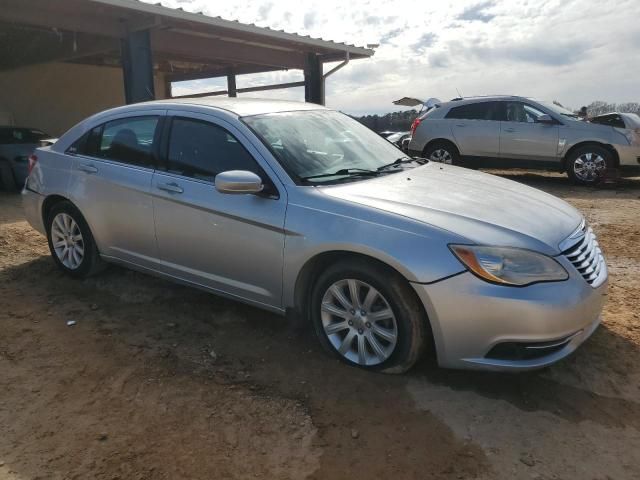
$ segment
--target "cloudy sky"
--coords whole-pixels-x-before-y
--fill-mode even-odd
[[[575,109],[595,99],[615,102],[640,101],[640,0],[390,0],[378,1],[356,0],[287,1],[271,0],[245,0],[241,2],[224,2],[213,0],[162,0],[165,5],[293,32],[364,46],[373,42],[380,45],[371,59],[354,61],[327,80],[327,106],[356,114],[393,111],[392,100],[405,96],[436,97],[445,100],[458,95],[517,94],[558,101]],[[302,79],[301,72],[290,71],[256,76],[238,77],[238,87],[250,85]],[[180,85],[180,92],[225,88],[221,82],[201,81]],[[303,100],[302,88],[256,94]]]

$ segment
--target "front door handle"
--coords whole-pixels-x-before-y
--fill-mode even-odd
[[[504,131],[507,132],[511,133],[515,132],[515,129],[513,128],[505,128]]]
[[[184,189],[175,183],[164,183],[162,184],[158,184],[158,188],[161,190],[171,193],[183,193]]]
[[[457,127],[464,127],[467,125],[465,124],[456,124]]]
[[[81,164],[76,168],[79,170],[89,174],[94,174],[98,172],[98,170],[95,166],[87,164]]]

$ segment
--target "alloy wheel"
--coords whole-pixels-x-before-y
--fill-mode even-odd
[[[339,354],[350,361],[363,366],[373,366],[382,363],[391,356],[396,346],[398,337],[398,329],[395,315],[388,302],[381,293],[372,286],[360,280],[354,279],[344,279],[334,283],[328,288],[323,297],[321,307],[321,318],[324,331],[329,341]]]
[[[430,160],[441,163],[452,164],[452,156],[448,150],[441,148],[437,148],[439,149],[434,150],[429,157]]]
[[[59,213],[54,218],[51,227],[51,239],[53,247],[57,257],[64,266],[72,270],[78,269],[84,257],[84,242],[80,228],[76,221],[68,213]]]
[[[607,167],[605,159],[600,155],[596,153],[584,153],[577,158],[574,162],[573,167],[576,178],[585,182],[592,182],[603,176]]]

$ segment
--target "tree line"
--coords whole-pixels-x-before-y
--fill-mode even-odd
[[[410,110],[391,112],[380,115],[376,114],[357,117],[353,117],[361,123],[373,130],[377,132],[390,131],[408,131],[413,121],[419,112],[414,109]],[[587,105],[588,116],[595,116],[611,112],[635,113],[640,115],[640,103],[636,102],[614,103],[603,101],[594,101]],[[557,105],[562,106],[561,102],[554,101]],[[573,110],[577,113],[579,110]]]

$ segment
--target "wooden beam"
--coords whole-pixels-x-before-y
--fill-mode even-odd
[[[187,81],[221,77],[226,76],[230,68],[233,73],[237,75],[260,73],[275,71],[288,70],[287,68],[281,67],[272,67],[256,65],[237,65],[231,67],[210,68],[200,71],[181,73],[170,73],[168,76],[171,82],[176,82]]]
[[[236,89],[237,93],[246,93],[279,89],[299,87],[305,87],[305,82],[301,81],[299,82],[290,82],[278,84],[266,85],[242,88]],[[172,98],[198,98],[210,96],[217,96],[230,94],[228,90],[217,90],[219,91],[204,92],[200,93],[183,95],[171,97]]]
[[[0,70],[8,70],[41,63],[69,61],[85,57],[108,52],[118,52],[120,47],[119,41],[111,38],[92,37],[81,33],[76,34],[65,32],[58,35],[38,32],[26,32],[26,34],[10,35],[0,44]]]
[[[152,47],[155,51],[205,59],[213,62],[219,60],[238,64],[247,63],[284,69],[289,68],[304,68],[304,55],[300,52],[289,52],[254,46],[247,46],[239,43],[199,37],[165,30],[151,31]]]
[[[237,97],[236,78],[234,73],[230,70],[227,74],[227,87],[228,93],[230,97]]]
[[[119,38],[124,36],[125,32],[122,24],[116,19],[103,15],[99,15],[98,9],[94,7],[92,15],[75,8],[63,8],[62,2],[46,0],[3,0],[0,9],[0,22],[4,22],[19,25],[35,26],[50,29],[65,30],[73,32],[81,32],[103,36]]]

